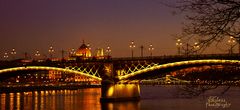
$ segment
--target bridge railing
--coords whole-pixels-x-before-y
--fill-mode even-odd
[[[38,66],[36,65],[45,66],[61,66],[74,64],[76,65],[81,64],[79,65],[92,63],[96,64],[100,64],[108,62],[129,61],[157,61],[160,63],[159,61],[162,61],[162,63],[170,62],[177,61],[191,60],[204,59],[227,59],[231,60],[232,59],[239,60],[240,58],[240,54],[198,54],[196,55],[169,55],[155,56],[137,57],[124,57],[118,58],[100,59],[92,59],[77,61],[61,61],[63,60],[58,61],[54,61],[44,60],[41,62],[31,61],[33,62],[22,62],[21,60],[7,61],[0,61],[0,69],[3,68],[11,67],[28,66]]]
[[[235,58],[239,57],[240,60],[240,54],[198,54],[196,55],[170,55],[154,56],[138,57],[128,57],[116,58],[112,58],[113,61],[127,61],[142,60],[147,60],[162,59],[170,59],[175,58],[173,59],[182,58],[180,59],[185,58],[187,59],[192,58],[200,58],[198,59],[203,58],[228,58],[226,57],[230,58],[229,57]]]

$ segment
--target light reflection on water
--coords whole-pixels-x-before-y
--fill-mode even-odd
[[[240,87],[230,87],[229,90],[227,86],[215,87],[207,87],[201,88],[197,87],[189,88],[191,91],[184,89],[180,86],[172,86],[166,85],[168,86],[141,86],[141,101],[137,102],[128,102],[106,103],[100,103],[101,89],[99,88],[91,88],[75,90],[61,90],[39,91],[28,92],[12,93],[4,93],[0,94],[0,104],[1,102],[0,110],[149,110],[147,109],[156,110],[162,109],[167,110],[180,110],[193,109],[198,110],[207,109],[206,107],[207,99],[211,96],[217,96],[222,99],[226,99],[225,100],[232,105],[228,109],[234,110],[235,109],[239,109],[238,105],[240,105]],[[203,90],[204,92],[197,94],[192,95],[193,92],[198,92]],[[212,109],[220,109],[218,108],[209,108]],[[186,94],[191,95],[186,97]]]
[[[100,110],[101,106],[99,101],[100,97],[100,88],[89,88],[89,89],[69,90],[61,90],[41,91],[26,92],[16,93],[4,93],[0,95],[1,99],[1,104],[0,109],[3,110],[31,110],[80,110],[86,110],[84,109],[91,110]]]

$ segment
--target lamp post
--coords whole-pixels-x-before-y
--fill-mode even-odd
[[[182,54],[179,52],[181,52],[181,48],[182,44],[181,39],[177,39],[176,45],[177,47],[178,53],[177,51],[178,55]]]
[[[64,60],[65,52],[66,52],[63,48],[61,51],[62,60]]]
[[[152,58],[152,53],[154,49],[153,45],[151,43],[149,46],[150,55]]]
[[[35,54],[34,54],[36,58],[39,58],[40,57],[40,53],[38,49]]]
[[[91,49],[90,45],[91,46],[88,42],[87,47],[90,51]]]
[[[111,50],[109,45],[106,50],[107,56],[108,57],[110,57]]]
[[[141,57],[143,57],[143,52],[144,46],[142,45],[140,46],[141,52]]]
[[[200,47],[198,42],[195,42],[193,47],[196,54],[199,54],[197,53],[198,51],[198,50]]]
[[[75,54],[76,53],[74,48],[72,48],[69,53],[69,56],[74,56]]]
[[[51,60],[53,57],[54,50],[52,46],[50,46],[48,51],[50,55]]]
[[[231,36],[228,41],[229,45],[230,45],[229,54],[233,54],[233,47],[235,42],[236,42],[234,38]]]
[[[129,46],[131,50],[131,53],[133,59],[133,51],[135,47],[134,41],[131,41],[130,46]]]
[[[11,54],[13,57],[13,59],[15,59],[16,51],[14,47],[11,52]]]
[[[8,53],[4,53],[4,57],[3,55],[4,59],[6,59],[7,60],[9,56],[8,57]]]

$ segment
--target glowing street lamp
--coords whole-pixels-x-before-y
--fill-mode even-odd
[[[200,47],[198,42],[195,42],[193,47],[197,55],[197,51],[198,51]]]
[[[134,41],[131,41],[130,46],[129,46],[131,50],[131,53],[133,59],[133,51],[135,47]]]
[[[11,54],[13,57],[13,59],[15,59],[16,51],[14,47],[11,52]]]
[[[180,52],[182,51],[180,50],[182,45],[181,39],[177,39],[176,45],[178,50],[178,55],[182,54]]]
[[[154,49],[153,45],[151,43],[149,46],[150,55],[152,58],[152,53]]]
[[[231,36],[228,41],[229,45],[230,45],[229,54],[232,54],[233,53],[233,49],[234,43],[237,41]]]
[[[76,52],[74,48],[72,48],[69,53],[71,55],[69,56],[74,56]]]
[[[39,57],[40,55],[39,51],[37,50],[35,54],[36,57]]]
[[[48,51],[50,55],[51,60],[53,57],[54,50],[52,46],[50,46]]]
[[[109,58],[111,51],[110,46],[108,46],[106,50],[107,55]]]
[[[91,46],[88,42],[87,47],[90,51],[91,49],[90,45]]]
[[[4,53],[4,57],[3,55],[4,59],[8,59],[9,55],[8,57],[8,53]]]

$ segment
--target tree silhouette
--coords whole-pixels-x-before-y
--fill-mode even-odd
[[[198,40],[201,46],[202,47],[206,47],[210,44],[214,42],[220,42],[226,37],[232,36],[236,39],[239,44],[240,40],[240,0],[177,0],[175,5],[174,6],[176,8],[186,15],[186,21],[188,21],[184,24],[182,36],[187,39],[193,39],[191,38],[198,39]],[[169,3],[168,6],[170,6]],[[172,4],[170,5],[173,6]]]

